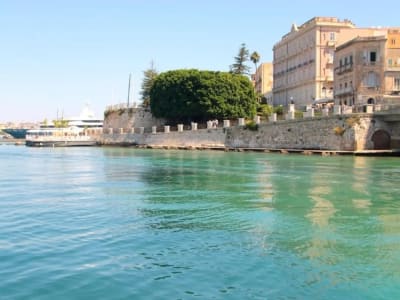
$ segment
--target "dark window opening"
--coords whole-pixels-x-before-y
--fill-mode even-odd
[[[370,52],[370,62],[376,62],[376,52]]]

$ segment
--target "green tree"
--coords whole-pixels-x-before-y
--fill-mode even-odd
[[[233,59],[235,59],[235,63],[230,66],[230,72],[234,74],[247,75],[249,74],[250,69],[246,64],[246,63],[249,59],[249,51],[246,47],[245,43],[242,43],[237,56]]]
[[[154,62],[152,60],[151,63],[150,68],[142,72],[144,76],[143,81],[141,87],[142,89],[140,93],[142,97],[143,104],[142,105],[146,107],[150,105],[150,91],[154,81],[158,74],[154,66]]]
[[[255,51],[251,54],[250,59],[254,64],[255,66],[255,74],[257,70],[257,63],[258,63],[260,59],[260,55]]]
[[[192,70],[177,70],[165,72],[158,75],[153,84],[150,93],[151,111],[155,117],[162,117],[174,122],[181,121],[185,122],[194,121],[204,121],[217,118],[217,119],[247,117],[251,117],[255,115],[257,104],[255,97],[254,90],[250,81],[246,76],[241,76],[222,72]]]

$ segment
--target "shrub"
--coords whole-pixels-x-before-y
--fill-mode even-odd
[[[351,117],[346,120],[346,124],[350,127],[352,127],[356,125],[356,124],[360,125],[360,120],[358,116],[354,117]]]
[[[258,114],[264,117],[267,117],[273,113],[274,111],[272,106],[267,104],[260,104],[257,109]]]
[[[282,105],[277,106],[273,107],[273,112],[276,113],[278,114],[276,115],[283,115],[284,110]]]
[[[345,130],[346,129],[340,126],[338,126],[334,128],[334,131],[335,135],[342,136],[344,134]]]
[[[259,126],[258,125],[255,121],[248,121],[247,123],[246,121],[245,129],[248,129],[252,131],[257,131]]]

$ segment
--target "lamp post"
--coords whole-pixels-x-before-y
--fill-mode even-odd
[[[324,87],[326,86],[322,87],[323,98],[326,99],[326,87]]]

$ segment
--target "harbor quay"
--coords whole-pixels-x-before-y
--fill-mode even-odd
[[[299,152],[307,154],[317,153],[326,154],[351,154],[364,153],[368,154],[399,153],[400,145],[400,113],[392,110],[388,112],[373,112],[350,114],[326,114],[316,117],[312,111],[305,112],[303,118],[294,119],[294,110],[289,109],[284,120],[278,120],[275,114],[267,120],[262,120],[258,115],[253,119],[250,127],[243,117],[236,120],[223,120],[217,124],[212,119],[205,124],[192,123],[186,124],[166,125],[165,120],[156,120],[142,108],[138,108],[133,112],[110,112],[105,116],[103,134],[99,136],[101,145],[135,146],[145,148],[184,149],[206,149],[240,151],[251,150],[269,152]]]

